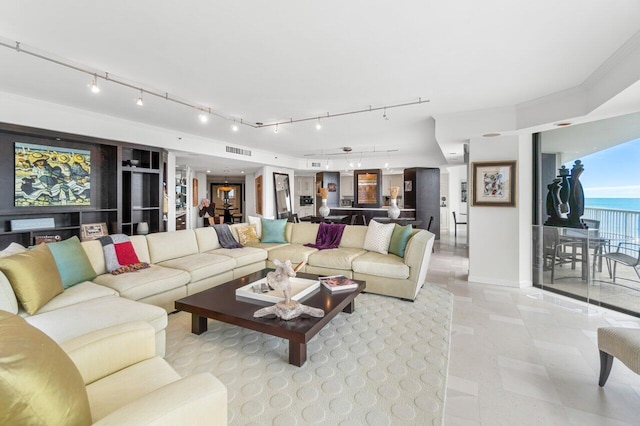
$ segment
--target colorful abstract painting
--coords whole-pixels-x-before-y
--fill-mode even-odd
[[[503,181],[503,175],[499,171],[493,170],[494,171],[484,172],[483,177],[484,188],[483,195],[486,197],[503,197],[504,192],[503,189],[504,182]]]
[[[472,188],[472,205],[477,206],[510,207],[515,207],[516,183],[516,161],[498,161],[496,162],[476,162],[472,163],[472,175],[473,179]],[[466,181],[462,191],[462,198],[466,197]]]
[[[90,197],[90,182],[91,170],[90,151],[22,143],[15,143],[15,207],[52,206],[89,206],[91,202]]]

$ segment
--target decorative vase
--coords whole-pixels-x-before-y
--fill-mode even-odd
[[[137,224],[136,233],[139,235],[147,235],[149,232],[149,227],[147,222],[140,222]]]
[[[390,201],[390,205],[388,211],[388,217],[392,219],[397,219],[400,215],[400,210],[397,205],[397,199],[391,199]]]
[[[323,218],[328,216],[330,212],[330,208],[327,205],[327,199],[322,199],[322,205],[319,207],[318,211],[319,213]]]

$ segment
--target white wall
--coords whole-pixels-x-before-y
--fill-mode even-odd
[[[255,207],[256,209],[255,196],[255,178],[258,176],[254,174],[245,174],[245,202],[244,206],[245,216],[256,216]]]
[[[531,216],[532,160],[531,135],[524,136],[506,136],[494,138],[483,138],[471,139],[470,148],[470,162],[508,160],[517,160],[516,208],[502,207],[469,207],[469,281],[482,283],[516,287],[531,286],[530,256],[531,232]]]
[[[457,216],[460,213],[466,212],[467,208],[467,203],[461,203],[461,182],[466,181],[468,182],[467,173],[467,165],[461,165],[459,166],[452,166],[447,168],[449,176],[448,180],[449,184],[448,186],[447,205],[449,212],[449,223],[452,224],[453,220],[452,212],[456,212]]]
[[[293,169],[277,168],[269,166],[264,166],[256,172],[255,177],[262,175],[263,177],[263,217],[276,217],[274,180],[273,176],[273,172],[289,174],[290,194],[292,200],[296,197],[294,174]],[[294,202],[292,204],[293,213],[296,213]]]

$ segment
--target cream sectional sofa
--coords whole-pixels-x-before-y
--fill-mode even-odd
[[[367,292],[414,300],[424,282],[435,236],[424,230],[413,230],[403,258],[390,254],[371,252],[363,249],[367,227],[346,225],[339,248],[320,251],[303,245],[315,242],[319,224],[303,223],[295,224],[287,223],[285,231],[285,243],[257,243],[238,249],[225,249],[220,246],[215,230],[211,227],[130,237],[140,261],[151,263],[150,268],[131,273],[112,275],[107,273],[101,244],[97,241],[82,242],[82,245],[97,275],[93,282],[83,282],[67,289],[47,303],[35,315],[29,315],[21,309],[6,277],[0,271],[0,309],[16,313],[60,343],[93,331],[133,321],[145,321],[153,327],[156,333],[157,354],[165,354],[165,330],[167,323],[166,311],[173,312],[175,300],[273,265],[273,260],[290,260],[294,263],[306,261],[303,272],[328,275],[341,275],[367,281]],[[231,225],[233,230],[246,224]]]
[[[287,223],[285,231],[285,243],[256,243],[237,249],[225,249],[220,246],[215,230],[210,227],[130,237],[140,260],[151,264],[151,268],[119,275],[106,274],[101,245],[96,241],[82,243],[98,276],[94,282],[115,290],[123,297],[160,306],[170,312],[174,310],[174,301],[181,298],[273,265],[273,259],[283,260],[288,259],[294,263],[307,262],[302,271],[315,274],[338,274],[367,281],[367,291],[414,301],[425,278],[435,235],[423,230],[413,230],[403,258],[394,255],[369,252],[363,249],[367,227],[346,225],[340,245],[338,249],[320,250],[303,245],[315,242],[319,224],[303,223]],[[236,224],[231,226],[232,231],[248,224]]]

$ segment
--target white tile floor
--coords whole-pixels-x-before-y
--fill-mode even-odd
[[[468,261],[464,233],[458,232],[457,244],[452,236],[444,235],[432,257],[428,281],[445,288],[455,294],[451,351],[445,411],[447,425],[640,425],[640,377],[616,360],[605,388],[598,387],[599,364],[596,331],[601,326],[620,326],[640,328],[640,319],[592,306],[534,288],[516,289],[467,282]]]

